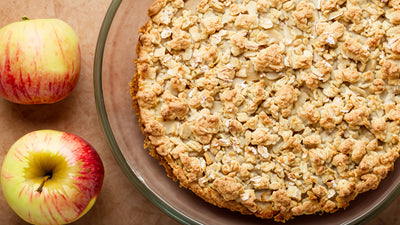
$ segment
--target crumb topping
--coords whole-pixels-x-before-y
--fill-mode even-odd
[[[358,194],[378,188],[380,181],[388,175],[399,155],[400,115],[400,66],[400,1],[350,0],[187,0],[156,0],[148,10],[149,22],[140,29],[136,74],[131,84],[132,97],[146,138],[145,142],[175,180],[212,204],[243,213],[284,222],[302,214],[332,213],[341,208],[346,208]]]

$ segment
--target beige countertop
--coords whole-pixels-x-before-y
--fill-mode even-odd
[[[103,160],[105,168],[105,177],[103,187],[95,205],[85,216],[73,224],[119,225],[136,224],[179,224],[157,208],[135,188],[126,177],[115,160],[107,143],[99,121],[97,115],[94,97],[93,78],[93,63],[96,43],[101,24],[111,0],[30,0],[1,0],[0,5],[0,28],[11,22],[19,21],[23,15],[32,19],[41,18],[59,18],[71,25],[77,33],[80,40],[82,59],[81,75],[80,80],[76,88],[68,98],[58,103],[50,105],[26,106],[14,104],[0,98],[0,166],[10,146],[19,138],[28,132],[40,129],[51,129],[69,132],[82,137],[94,146]],[[367,225],[391,225],[400,224],[400,198],[398,198],[375,218],[368,222]],[[16,215],[7,204],[0,190],[0,224],[15,225],[27,224]]]

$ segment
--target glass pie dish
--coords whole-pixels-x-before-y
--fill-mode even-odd
[[[183,224],[258,224],[262,223],[275,224],[282,224],[273,221],[260,219],[253,216],[245,216],[238,213],[216,207],[207,203],[187,190],[180,188],[178,184],[168,177],[163,167],[159,165],[158,161],[151,157],[144,147],[143,137],[135,112],[132,107],[132,102],[129,92],[129,84],[135,72],[135,65],[133,61],[136,57],[136,49],[139,28],[145,24],[148,19],[147,9],[153,1],[130,0],[132,1],[113,0],[104,19],[96,49],[94,68],[94,79],[95,97],[98,114],[106,137],[114,156],[129,179],[144,195],[164,212]],[[360,195],[354,200],[346,210],[340,210],[333,214],[301,216],[287,222],[286,224],[359,224],[367,221],[372,218],[393,201],[400,194],[400,177],[399,162],[397,161],[395,168],[381,183],[377,189]]]

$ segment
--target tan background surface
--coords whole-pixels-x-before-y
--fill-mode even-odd
[[[115,160],[107,144],[98,119],[94,100],[93,79],[93,64],[96,42],[102,21],[111,0],[5,0],[0,0],[0,27],[12,22],[17,21],[23,16],[27,16],[32,19],[39,18],[59,18],[71,25],[77,33],[80,40],[82,59],[81,77],[77,87],[69,97],[61,102],[52,105],[30,106],[15,105],[0,98],[0,166],[9,147],[21,136],[31,131],[41,129],[52,129],[70,132],[83,137],[96,148],[103,160],[106,169],[104,184],[97,202],[88,214],[73,224],[78,225],[102,224],[108,225],[147,224],[177,224],[174,220],[163,213],[141,194],[127,179]],[[400,224],[400,197],[375,218],[366,225],[393,225]],[[21,225],[26,224],[9,208],[0,190],[0,225]]]

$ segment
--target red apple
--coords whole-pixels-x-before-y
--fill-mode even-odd
[[[95,202],[102,186],[104,175],[104,167],[101,159],[93,147],[83,139],[75,135],[69,133],[51,130],[39,130],[26,134],[14,143],[8,152],[3,162],[1,173],[1,187],[4,195],[9,205],[21,218],[30,223],[43,225],[50,224],[66,224],[75,221],[87,213]]]
[[[80,50],[77,36],[73,29],[67,24],[61,20],[57,19],[40,19],[34,20],[24,19],[23,21],[12,23],[0,29],[0,95],[9,101],[21,104],[44,104],[57,102],[68,96],[72,91],[76,85],[79,79],[81,61],[80,56]]]

